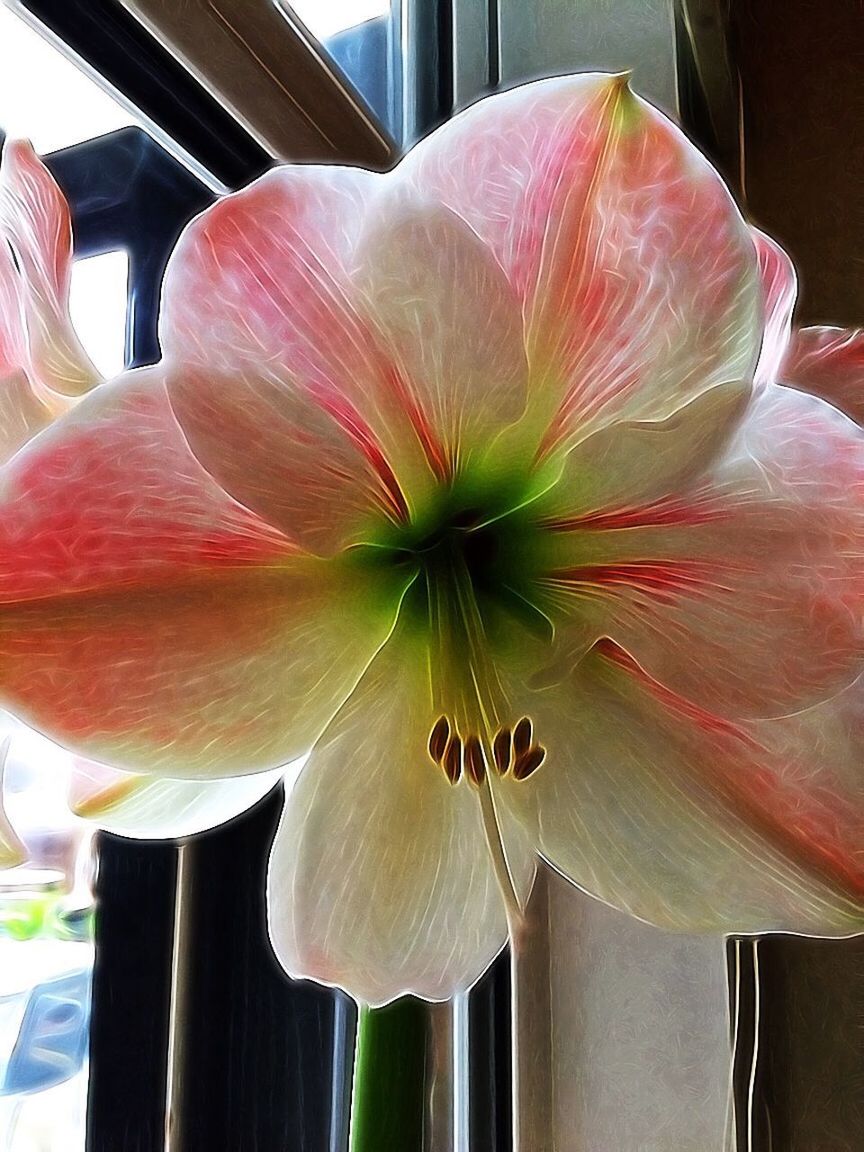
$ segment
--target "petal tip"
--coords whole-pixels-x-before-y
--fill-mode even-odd
[[[0,161],[0,171],[6,179],[20,179],[20,171],[34,168],[38,170],[47,172],[43,163],[37,154],[33,145],[29,138],[17,137],[5,141],[2,147],[2,161]]]
[[[631,86],[632,70],[628,69],[618,73],[609,74],[607,84],[608,106],[613,131],[619,136],[629,135],[643,124],[643,105]]]
[[[630,85],[633,73],[633,69],[626,69],[621,72],[610,74],[609,79],[610,88],[614,91],[623,95],[628,93],[633,94]]]

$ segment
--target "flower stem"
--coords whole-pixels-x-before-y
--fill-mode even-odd
[[[541,864],[526,908],[520,923],[511,929],[512,1043],[513,1103],[513,1152],[554,1152],[553,1029],[550,969],[551,961],[548,877],[545,866]]]
[[[423,1152],[429,1095],[428,1086],[432,1032],[430,1006],[411,997],[405,997],[377,1010],[362,1005],[358,1017],[350,1137],[350,1152]]]

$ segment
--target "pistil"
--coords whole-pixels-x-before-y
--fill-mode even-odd
[[[425,570],[429,619],[432,682],[442,713],[454,729],[467,738],[473,732],[488,746],[506,708],[506,698],[489,652],[489,643],[469,571],[458,540],[447,539],[426,561]]]

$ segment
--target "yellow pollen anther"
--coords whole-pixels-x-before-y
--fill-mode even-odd
[[[443,755],[441,764],[450,783],[454,785],[460,780],[462,772],[462,742],[458,736],[453,736],[450,740]]]
[[[509,771],[512,755],[512,737],[509,728],[502,728],[496,735],[493,742],[493,756],[496,768],[500,776],[504,776]]]
[[[533,743],[533,727],[532,722],[529,717],[523,717],[518,721],[513,732],[513,749],[517,760],[530,750]]]
[[[521,781],[526,779],[541,766],[546,756],[546,749],[540,745],[535,745],[521,755],[517,757],[513,769],[514,780]]]
[[[451,729],[447,717],[442,715],[437,721],[433,727],[428,740],[428,749],[431,759],[437,764],[441,764],[449,741]]]
[[[465,745],[465,754],[466,770],[470,780],[478,786],[484,781],[486,774],[486,763],[484,753],[479,739],[476,735],[472,735],[467,738]]]

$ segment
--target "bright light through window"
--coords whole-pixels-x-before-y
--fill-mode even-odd
[[[7,807],[16,832],[23,842],[26,860],[20,867],[0,872],[0,1148],[21,1151],[82,1152],[85,1144],[84,1128],[87,1092],[87,1035],[93,954],[90,833],[68,812],[61,777],[63,753],[14,724],[6,777]],[[10,9],[0,4],[0,126],[9,136],[29,138],[40,154],[84,141],[135,122],[131,114]],[[123,368],[128,262],[125,252],[111,252],[73,264],[70,309],[77,332],[100,373],[110,378]],[[0,738],[7,726],[0,712]]]
[[[390,6],[389,0],[289,0],[274,0],[277,6],[289,15],[293,12],[316,38],[322,40],[340,31],[389,12]]]
[[[125,252],[115,251],[75,262],[72,273],[70,308],[73,324],[87,352],[101,374],[106,377],[116,376],[124,367],[125,326],[127,294],[128,260]]]
[[[39,153],[55,150],[133,123],[135,118],[94,81],[31,28],[14,12],[0,3],[0,126],[8,136],[29,138]]]

